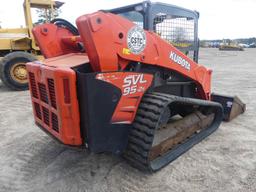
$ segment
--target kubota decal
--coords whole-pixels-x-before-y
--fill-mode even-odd
[[[171,51],[169,57],[171,60],[183,67],[188,70],[190,70],[190,63],[185,59],[175,53],[176,52]]]
[[[146,45],[146,35],[143,29],[140,27],[136,25],[135,26],[131,28],[128,32],[127,37],[127,45],[132,54],[140,54],[144,49]]]
[[[124,78],[123,91],[123,95],[127,95],[136,93],[137,92],[145,91],[145,88],[142,86],[139,87],[138,85],[141,84],[139,85],[144,84],[148,82],[144,79],[144,75],[143,74],[139,74],[137,75],[130,75]]]

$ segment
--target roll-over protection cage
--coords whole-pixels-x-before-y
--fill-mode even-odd
[[[145,1],[143,2],[113,9],[107,11],[120,15],[132,21],[146,30],[153,31],[176,47],[196,62],[198,62],[199,45],[198,32],[198,24],[199,12],[193,11],[173,5],[163,3],[155,2]]]

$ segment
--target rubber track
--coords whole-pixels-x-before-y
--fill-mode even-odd
[[[151,93],[149,94],[145,94],[139,106],[133,125],[133,129],[130,131],[127,149],[124,154],[124,156],[131,164],[131,165],[143,170],[152,172],[160,169],[175,159],[189,149],[195,144],[199,142],[209,135],[218,128],[222,118],[222,106],[219,104],[214,102],[202,100],[187,98],[180,97],[166,94],[158,93]],[[148,156],[153,144],[155,130],[158,126],[158,122],[159,118],[163,112],[166,107],[175,102],[186,104],[197,105],[209,108],[214,108],[215,112],[215,118],[211,126],[201,131],[196,136],[192,136],[181,144],[176,147],[168,152],[164,155],[153,160],[154,161],[149,161]]]

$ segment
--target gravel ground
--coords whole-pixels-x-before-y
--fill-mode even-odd
[[[34,125],[30,100],[28,91],[15,92],[8,90],[0,81],[0,188],[1,192],[23,191],[28,192],[33,191],[62,192],[66,191],[83,192],[91,191],[96,192],[104,191],[111,192],[119,191],[123,192],[170,191],[191,191],[195,192],[210,191],[232,192],[237,191],[256,191],[256,101],[255,97],[256,93],[256,49],[247,49],[243,52],[221,52],[216,49],[201,49],[200,58],[200,63],[213,69],[213,88],[214,92],[232,95],[237,94],[247,105],[246,113],[229,123],[223,123],[216,132],[160,171],[154,174],[145,174],[131,167],[123,160],[110,154],[93,154],[83,150],[63,146],[49,137]]]

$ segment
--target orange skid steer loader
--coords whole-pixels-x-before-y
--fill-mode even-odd
[[[140,3],[106,11],[100,11],[90,14],[83,15],[76,20],[77,28],[65,20],[57,19],[51,23],[38,26],[33,29],[34,36],[46,60],[42,62],[37,61],[28,63],[29,83],[35,121],[38,126],[64,144],[75,146],[84,146],[95,153],[108,151],[123,156],[134,166],[143,170],[156,171],[175,159],[216,130],[223,119],[223,113],[226,120],[233,118],[245,110],[245,105],[236,97],[228,97],[211,94],[211,70],[197,63],[198,59],[198,43],[197,30],[199,13],[175,6],[159,3],[152,3],[147,1]]]

